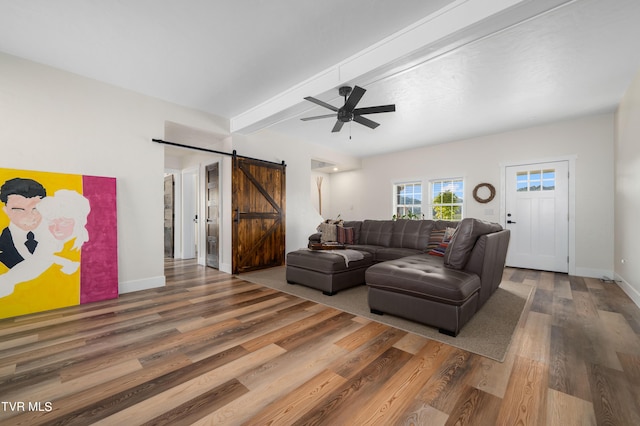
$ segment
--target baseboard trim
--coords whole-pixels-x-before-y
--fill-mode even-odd
[[[640,308],[640,292],[632,286],[624,279],[620,275],[616,274],[615,279],[616,284],[623,290],[636,305]]]
[[[149,289],[153,288],[164,287],[166,283],[165,276],[158,276],[137,280],[133,280],[119,283],[119,293],[122,294],[138,291]]]
[[[609,270],[594,269],[578,267],[577,266],[575,276],[595,278],[602,279],[602,278],[611,279],[614,275],[613,271]]]

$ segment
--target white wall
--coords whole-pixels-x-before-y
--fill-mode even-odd
[[[576,242],[576,274],[588,276],[613,276],[613,208],[614,202],[613,187],[614,165],[613,158],[614,114],[603,114],[537,127],[373,157],[363,159],[361,170],[331,175],[331,216],[341,213],[345,219],[390,219],[393,213],[392,192],[393,183],[417,179],[426,182],[430,179],[452,177],[463,177],[465,181],[465,216],[500,222],[500,193],[489,204],[479,204],[473,200],[472,191],[476,184],[484,182],[492,183],[499,192],[501,180],[501,165],[518,161],[528,162],[568,156],[576,156]]]
[[[0,167],[8,168],[115,177],[117,181],[119,282],[121,292],[164,285],[163,258],[163,200],[164,146],[153,142],[151,138],[162,138],[167,120],[218,133],[228,132],[228,121],[196,110],[192,110],[8,55],[0,53],[0,144],[3,154],[0,158]]]
[[[614,253],[616,278],[627,294],[640,306],[640,223],[638,219],[640,210],[640,74],[638,74],[622,100],[617,113],[617,132],[615,148],[615,162],[616,166],[615,177],[615,248]]]

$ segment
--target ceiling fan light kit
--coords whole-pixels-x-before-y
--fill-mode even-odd
[[[358,86],[351,87],[347,86],[343,86],[339,88],[339,95],[344,97],[345,101],[343,106],[339,108],[310,96],[304,98],[304,99],[331,110],[335,113],[311,117],[300,118],[304,121],[326,118],[336,118],[336,122],[332,130],[335,133],[341,130],[344,123],[354,121],[367,127],[374,129],[380,124],[361,115],[370,114],[391,112],[395,112],[395,104],[377,106],[360,108],[356,108],[357,105],[366,91],[366,90]]]

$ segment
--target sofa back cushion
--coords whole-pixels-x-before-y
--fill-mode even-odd
[[[436,220],[435,220],[433,222],[433,229],[436,230],[445,230],[448,228],[455,228],[459,225],[459,221]]]
[[[451,240],[446,250],[444,257],[444,265],[453,269],[463,269],[468,261],[472,250],[478,238],[482,235],[488,234],[502,230],[502,226],[498,224],[477,219],[471,218],[464,218],[458,225],[456,231]]]
[[[348,228],[353,228],[353,238],[354,242],[350,244],[359,244],[360,235],[361,231],[362,221],[344,221],[342,225],[343,227]]]
[[[412,220],[400,219],[393,222],[393,227],[390,246],[396,248],[407,248],[421,250],[425,250],[429,242],[429,237],[433,227],[433,221],[429,220]]]
[[[390,220],[365,220],[362,224],[360,235],[358,240],[359,244],[366,245],[375,245],[387,247],[390,247],[392,233],[393,231],[393,226],[394,222]]]

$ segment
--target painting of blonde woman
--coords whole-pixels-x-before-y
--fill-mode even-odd
[[[117,297],[117,236],[115,179],[90,176],[4,169],[0,169],[0,200],[4,214],[0,214],[0,318],[9,317]]]

